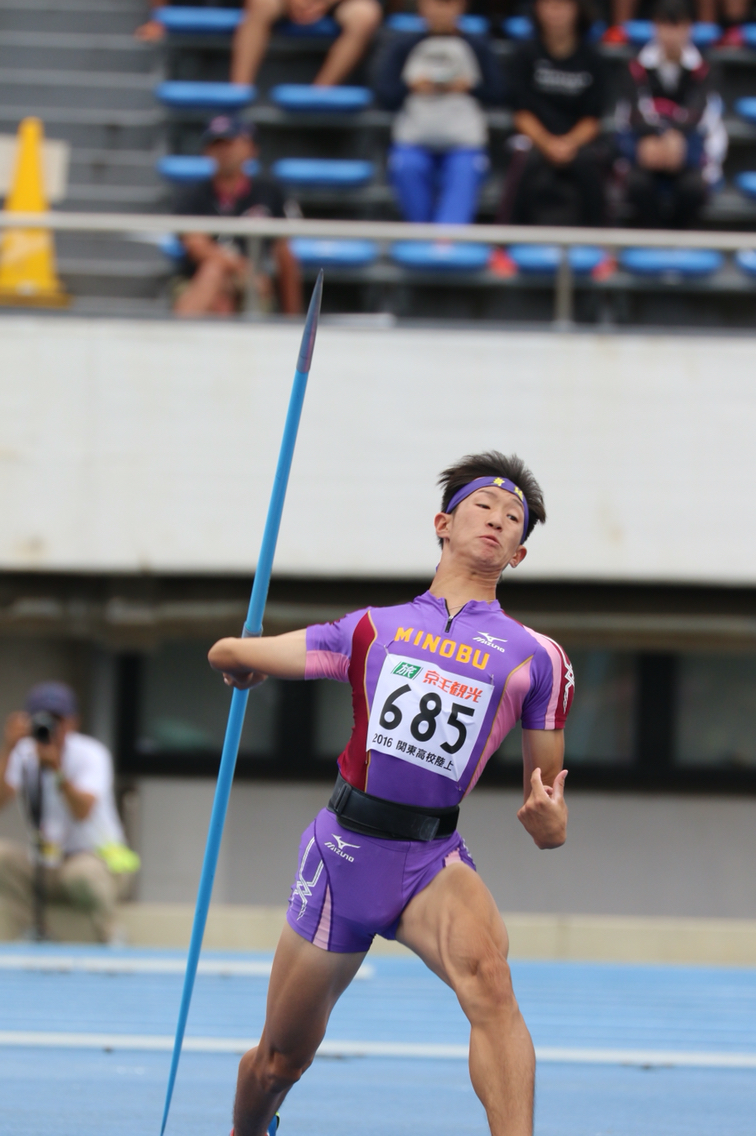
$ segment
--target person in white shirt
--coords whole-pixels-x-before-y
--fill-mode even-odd
[[[113,938],[115,906],[139,860],[126,846],[114,799],[112,759],[108,750],[96,740],[78,732],[78,708],[75,693],[63,683],[47,682],[34,686],[28,694],[23,712],[13,712],[7,719],[0,754],[0,808],[19,795],[31,824],[32,843],[29,850],[9,841],[0,841],[0,893],[20,935],[31,929],[35,907],[35,865],[41,865],[44,896],[49,901],[71,905],[89,914],[98,940],[106,942]]]

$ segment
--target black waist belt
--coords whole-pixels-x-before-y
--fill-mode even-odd
[[[456,829],[460,807],[424,810],[385,800],[354,788],[339,774],[327,808],[337,815],[340,824],[348,830],[385,839],[427,841],[451,835]]]

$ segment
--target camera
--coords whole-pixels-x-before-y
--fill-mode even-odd
[[[51,743],[56,732],[59,720],[56,716],[46,711],[40,711],[31,716],[31,725],[30,732],[35,741],[46,746]]]

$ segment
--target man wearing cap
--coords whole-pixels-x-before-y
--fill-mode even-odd
[[[70,905],[90,915],[97,938],[105,943],[113,938],[115,905],[139,859],[126,846],[114,799],[112,762],[109,752],[99,741],[78,732],[78,708],[75,694],[66,684],[46,681],[30,689],[23,710],[9,714],[0,751],[0,808],[19,795],[34,830],[31,853],[10,841],[0,841],[0,893],[20,935],[28,931],[34,916],[35,863],[43,865],[43,884],[46,900]]]
[[[241,238],[221,238],[201,233],[183,233],[181,237],[186,253],[174,305],[175,313],[184,316],[207,314],[229,315],[245,307],[250,289],[254,289],[263,307],[273,300],[273,291],[269,271],[276,277],[279,309],[286,314],[298,314],[302,307],[301,279],[298,264],[285,240],[274,241],[265,248],[265,258],[271,265],[256,266],[250,262],[245,241]],[[279,184],[270,178],[253,173],[250,167],[257,155],[253,126],[228,115],[219,115],[212,119],[203,135],[203,153],[217,164],[214,175],[187,188],[178,199],[174,213],[186,216],[251,217],[281,217],[299,212],[296,204],[287,202]]]
[[[454,990],[471,1026],[469,1061],[472,1084],[486,1110],[491,1136],[532,1136],[535,1053],[515,998],[507,962],[508,940],[505,925],[457,827],[459,807],[515,723],[523,724],[524,803],[516,815],[539,849],[557,849],[566,839],[564,728],[574,689],[573,670],[561,646],[504,613],[495,593],[503,570],[516,568],[527,555],[526,540],[546,516],[541,488],[521,459],[494,451],[465,457],[441,473],[442,507],[433,520],[442,555],[429,589],[407,604],[355,611],[334,622],[268,638],[219,640],[208,659],[231,686],[249,689],[268,675],[289,679],[334,679],[351,684],[355,727],[342,755],[332,799],[303,833],[285,926],[273,962],[263,1037],[240,1061],[233,1136],[274,1134],[276,1112],[289,1090],[313,1061],[336,1001],[355,976],[376,934],[405,944]]]

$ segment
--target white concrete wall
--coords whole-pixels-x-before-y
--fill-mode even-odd
[[[460,828],[483,876],[501,909],[522,912],[695,917],[756,918],[756,799],[743,799],[568,793],[570,812],[569,840],[561,851],[539,852],[516,820],[517,792],[479,789],[464,803]],[[214,895],[218,903],[285,904],[296,867],[299,835],[329,796],[328,786],[240,783],[234,787]],[[210,781],[145,779],[140,782],[140,847],[144,863],[138,898],[157,902],[194,901],[214,787]]]
[[[425,575],[436,562],[431,520],[438,504],[434,481],[440,468],[465,452],[494,446],[524,455],[544,485],[551,520],[520,571],[533,577],[753,583],[756,531],[748,522],[756,490],[756,338],[529,333],[496,330],[372,329],[321,327],[276,563],[278,572],[305,575]],[[249,572],[255,563],[300,333],[298,326],[142,322],[6,316],[0,327],[0,569]]]

